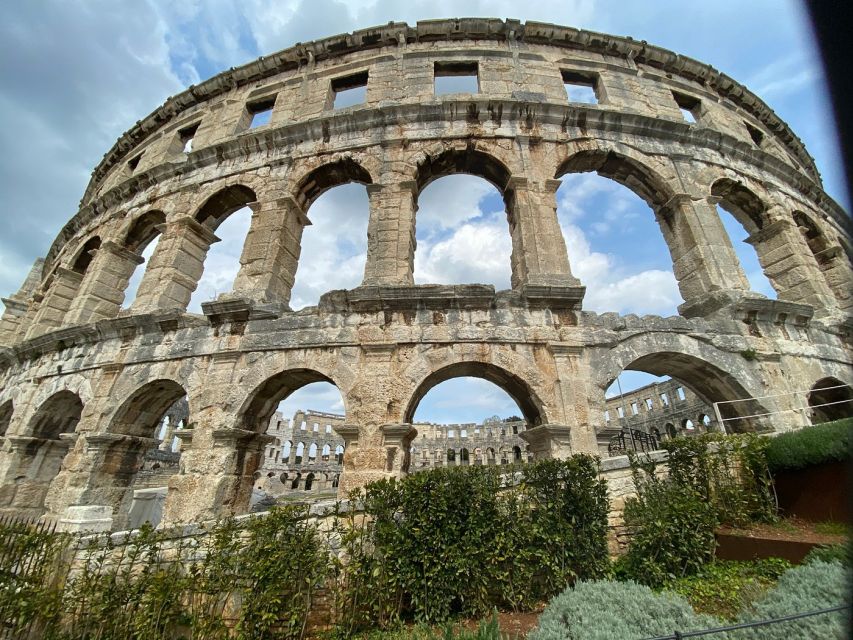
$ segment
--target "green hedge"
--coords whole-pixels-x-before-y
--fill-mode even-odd
[[[772,439],[766,453],[768,465],[772,472],[801,469],[818,464],[849,460],[851,453],[851,433],[853,429],[853,418],[846,419],[805,428],[797,431],[780,435]]]
[[[342,541],[349,564],[345,573],[339,606],[349,630],[393,624],[400,617],[435,623],[456,615],[481,616],[494,607],[524,609],[555,594],[578,579],[604,576],[609,568],[606,538],[608,506],[605,482],[598,475],[597,458],[580,454],[568,460],[549,460],[518,467],[462,467],[440,468],[408,476],[401,481],[382,481],[369,485],[356,495],[371,518],[358,527],[356,522],[342,527]]]

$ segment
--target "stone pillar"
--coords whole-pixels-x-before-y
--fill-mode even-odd
[[[116,317],[121,309],[129,281],[136,267],[145,261],[141,256],[111,241],[102,243],[90,265],[68,313],[64,324],[85,324]]]
[[[177,424],[173,424],[170,419],[166,426],[163,437],[158,446],[158,450],[170,452]]]
[[[829,309],[836,307],[835,298],[793,219],[780,216],[749,237],[746,241],[755,247],[759,260],[765,273],[777,291],[779,299],[811,305],[819,312],[826,313]]]
[[[579,280],[572,275],[565,242],[557,215],[556,193],[562,181],[551,179],[545,180],[540,183],[533,182],[524,177],[513,176],[509,180],[506,190],[507,212],[512,240],[512,287],[518,289],[525,286],[542,287],[565,287],[577,289],[579,298],[583,297],[583,289]]]
[[[160,310],[169,309],[185,310],[203,272],[205,258],[210,245],[220,240],[211,231],[190,217],[186,216],[157,227],[162,233],[139,287],[136,298],[131,307],[132,313],[154,313]]]
[[[29,307],[29,301],[37,290],[41,279],[45,261],[41,258],[37,258],[34,262],[24,282],[16,293],[7,298],[1,298],[5,308],[0,324],[0,346],[9,346],[18,341],[26,331],[26,318]]]
[[[750,291],[748,282],[717,212],[710,199],[696,199],[685,193],[679,193],[654,211],[671,254],[674,271],[684,303],[679,306],[679,312],[688,317],[708,315],[738,299]]]
[[[0,323],[0,346],[10,346],[17,341],[17,335],[24,321],[28,307],[27,301],[11,298],[0,298],[5,307]]]
[[[0,478],[0,509],[9,509],[16,514],[37,517],[45,513],[45,501],[51,484],[58,473],[69,446],[69,434],[61,434],[61,438],[56,440],[23,436],[7,436],[8,450],[4,457],[3,474]]]
[[[275,439],[271,436],[243,429],[230,428],[198,433],[185,430],[180,431],[182,441],[181,472],[170,479],[169,488],[164,505],[162,526],[180,523],[197,522],[238,514],[248,509],[253,485],[253,474],[263,463],[264,452],[268,443]]]
[[[386,451],[386,472],[394,477],[401,477],[409,472],[411,460],[410,452],[412,442],[417,435],[417,430],[410,424],[388,424],[380,426]]]
[[[301,240],[304,226],[311,224],[295,199],[289,196],[262,203],[249,203],[252,213],[252,219],[240,260],[241,267],[235,280],[233,291],[222,297],[237,297],[263,303],[289,303],[301,251]]]
[[[853,313],[853,288],[851,284],[853,280],[853,266],[847,258],[846,254],[840,245],[834,245],[814,255],[816,259],[828,285],[834,294],[839,308],[848,314]]]
[[[583,346],[562,342],[550,342],[548,347],[554,359],[557,378],[555,385],[556,396],[562,406],[564,419],[567,423],[573,425],[570,432],[566,432],[565,437],[568,437],[572,452],[598,453],[596,430],[597,415],[590,416],[590,399],[596,392],[590,387],[593,376],[588,362],[584,357]]]
[[[535,459],[566,459],[574,453],[572,445],[572,428],[566,425],[546,424],[528,429],[518,436],[529,444]],[[594,453],[589,451],[585,453]]]
[[[415,216],[416,212],[415,195],[418,187],[414,181],[403,181],[398,183],[367,185],[370,208],[368,227],[368,243],[363,286],[387,285],[394,286],[410,286],[414,284],[413,274],[415,245]]]
[[[37,296],[33,296],[38,304],[38,309],[35,313],[27,330],[26,337],[28,339],[47,333],[62,326],[83,279],[83,274],[58,266],[53,275],[51,285],[40,301]]]

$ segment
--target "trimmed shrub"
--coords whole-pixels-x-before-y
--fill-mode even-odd
[[[853,418],[846,419],[804,428],[794,432],[782,434],[772,439],[767,450],[767,462],[771,472],[802,469],[807,467],[830,462],[842,462],[850,458],[853,427]]]
[[[669,635],[676,631],[698,630],[721,625],[720,621],[709,616],[696,614],[683,597],[672,593],[656,593],[649,588],[631,581],[624,582],[610,581],[581,581],[552,600],[540,616],[538,627],[528,635],[528,640],[636,640],[662,635]]]
[[[783,574],[776,587],[755,604],[752,609],[741,616],[740,622],[757,621],[839,606],[849,602],[850,579],[849,572],[839,563],[814,561],[789,570]],[[730,637],[739,640],[790,640],[794,638],[819,638],[826,640],[846,638],[846,611],[842,611],[759,627],[730,632]]]

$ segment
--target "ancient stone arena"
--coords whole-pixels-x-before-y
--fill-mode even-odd
[[[823,190],[814,162],[795,133],[746,87],[707,65],[642,42],[547,24],[489,18],[389,24],[291,47],[212,78],[170,99],[122,136],[95,169],[78,209],[18,291],[6,299],[0,334],[0,512],[57,519],[65,529],[126,527],[134,479],[167,411],[185,397],[189,422],[180,430],[181,464],[168,483],[163,523],[188,522],[246,511],[271,436],[265,433],[280,400],[311,382],[331,381],[344,398],[345,422],[334,427],[346,444],[338,491],[408,471],[416,407],[430,388],[453,377],[476,376],[500,385],[517,403],[529,428],[522,434],[534,457],[563,457],[575,452],[596,452],[605,423],[605,390],[625,368],[672,377],[694,390],[727,431],[786,430],[808,424],[816,400],[848,394],[853,281],[850,218]],[[668,249],[684,303],[673,318],[584,312],[584,283],[575,278],[556,214],[556,190],[566,173],[594,172],[627,186],[651,206]],[[483,177],[504,194],[513,288],[502,292],[480,284],[414,286],[413,271],[418,196],[433,180],[457,172]],[[311,205],[326,190],[349,181],[365,184],[369,195],[368,254],[361,287],[327,292],[316,306],[294,312],[288,307]],[[203,315],[185,311],[221,222],[246,205],[253,213],[233,290],[203,305]],[[717,212],[718,203],[743,225],[779,300],[752,293]],[[134,302],[123,309],[125,289],[146,245],[160,236]],[[476,92],[436,96],[435,79],[463,75],[476,80]],[[336,109],[337,94],[365,86],[364,102]],[[592,103],[570,102],[566,85],[592,89]]]

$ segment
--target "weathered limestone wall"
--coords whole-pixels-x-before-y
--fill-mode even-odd
[[[185,397],[190,421],[180,432],[181,460],[166,497],[165,523],[195,521],[245,511],[269,440],[265,429],[280,400],[309,382],[333,381],[344,398],[346,421],[335,428],[347,445],[339,491],[406,472],[417,404],[432,387],[451,377],[477,375],[502,386],[517,402],[529,429],[523,435],[536,458],[596,450],[606,404],[603,391],[625,367],[673,377],[693,389],[705,403],[749,400],[721,406],[726,430],[784,430],[808,424],[808,391],[827,380],[850,384],[850,218],[823,192],[813,162],[795,135],[756,96],[706,65],[636,41],[538,23],[473,19],[391,24],[291,48],[212,79],[171,99],[121,138],[96,169],[78,212],[61,231],[43,263],[6,305],[0,329],[0,510],[79,520],[86,509],[118,528],[127,520],[132,487],[164,412]],[[563,174],[592,171],[617,180],[648,202],[662,230],[684,301],[678,317],[665,318],[583,312],[584,283],[575,278],[556,218],[555,193]],[[511,250],[512,290],[497,292],[484,285],[412,286],[418,196],[432,180],[453,173],[473,173],[493,183],[505,197]],[[316,306],[293,313],[288,307],[311,205],[326,189],[351,181],[368,186],[368,258],[361,287],[327,293]],[[243,206],[253,213],[234,290],[203,306],[203,315],[185,313],[220,223]],[[744,225],[780,300],[752,293],[715,209],[725,207]],[[449,65],[474,70],[478,93],[434,96],[434,74]],[[355,74],[367,83],[366,103],[335,110],[335,88]],[[132,305],[123,311],[127,278],[154,237],[160,237]],[[598,104],[570,103],[562,83],[574,77],[594,86]],[[270,123],[252,127],[253,115],[272,107]],[[678,106],[689,102],[696,123],[685,121]]]

